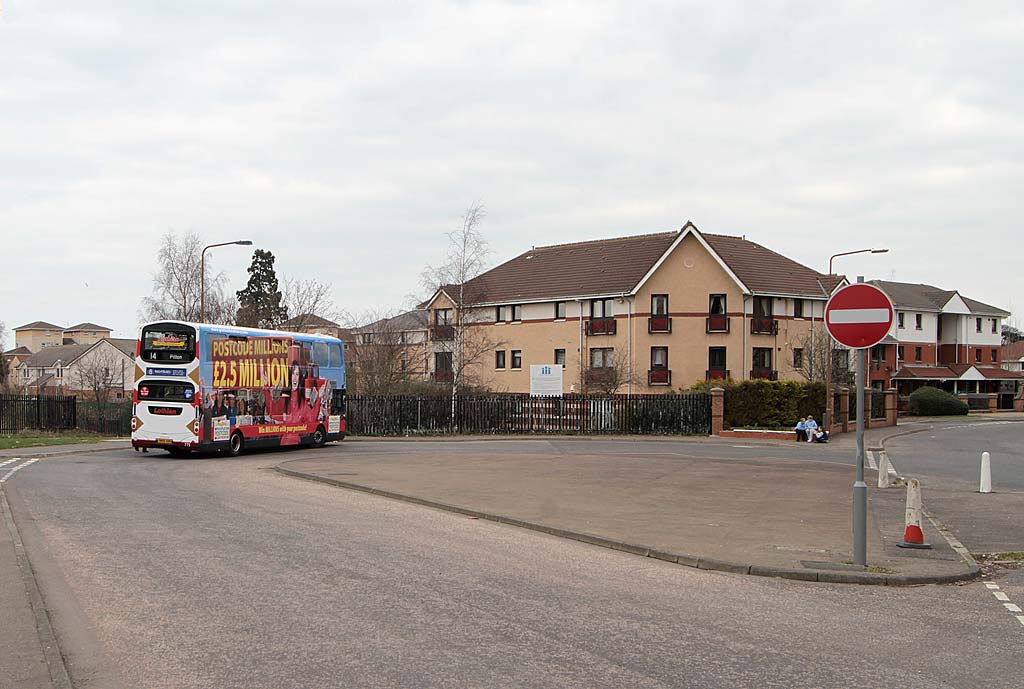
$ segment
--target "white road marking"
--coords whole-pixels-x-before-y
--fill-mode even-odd
[[[11,459],[10,459],[3,462],[0,462],[0,468],[4,467],[5,466],[14,462],[20,461],[21,459],[20,457],[16,457]]]
[[[1017,605],[1012,603],[1004,603],[1004,607],[1009,611],[1013,613],[1020,613],[1022,612],[1021,608]]]
[[[16,465],[7,472],[4,476],[0,477],[0,483],[6,482],[9,479],[18,471],[38,461],[38,458],[33,458],[19,465]]]
[[[886,308],[864,308],[862,309],[833,309],[829,311],[828,317],[828,321],[833,324],[886,323],[890,321],[891,315],[891,311]]]
[[[878,471],[878,466],[876,462],[874,452],[868,449],[865,453],[867,458],[868,464],[870,469]]]
[[[1006,593],[999,591],[992,591],[993,594],[997,600],[1004,601],[1010,600]]]
[[[1016,618],[1023,626],[1024,624],[1024,615],[1017,615]]]
[[[993,589],[997,590],[1000,588],[997,584],[988,582],[987,581],[984,585],[989,589]]]

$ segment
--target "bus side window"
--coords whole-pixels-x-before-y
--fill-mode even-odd
[[[331,343],[329,346],[330,352],[330,367],[336,369],[341,369],[343,362],[341,345]]]
[[[312,362],[317,365],[325,368],[329,367],[330,364],[328,356],[328,344],[325,342],[320,342],[318,341],[313,343],[312,350]]]

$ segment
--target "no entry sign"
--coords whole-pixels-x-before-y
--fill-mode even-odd
[[[840,343],[850,348],[859,349],[869,348],[879,343],[889,331],[893,322],[893,307],[890,299],[883,291],[872,285],[861,283],[846,286],[835,293],[827,303],[825,313],[826,328],[832,337]]]

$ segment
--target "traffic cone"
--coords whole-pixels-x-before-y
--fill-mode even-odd
[[[932,545],[925,543],[921,525],[922,511],[922,505],[919,479],[910,479],[907,483],[906,518],[905,534],[903,542],[897,543],[898,547],[920,549],[931,549]]]

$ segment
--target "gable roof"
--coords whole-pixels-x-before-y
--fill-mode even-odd
[[[21,346],[4,352],[4,355],[9,357],[18,356],[26,356],[32,354],[31,350],[24,346]]]
[[[967,364],[952,364],[940,366],[914,365],[903,365],[894,377],[896,379],[926,379],[949,380],[961,379],[964,375],[973,370],[983,378],[990,380],[1024,380],[1024,373],[1002,369],[997,367],[965,363]]]
[[[314,314],[301,314],[281,323],[280,328],[285,329],[288,327],[321,327],[340,328],[339,324]]]
[[[102,326],[89,322],[86,322],[64,328],[64,332],[87,331],[104,331],[111,332],[110,328]]]
[[[1024,340],[1012,343],[1003,346],[1002,351],[1002,361],[1015,361],[1024,358]]]
[[[53,366],[57,361],[61,361],[63,365],[68,365],[94,346],[94,344],[61,345],[43,348],[26,359],[22,364],[34,368],[44,368]]]
[[[127,356],[134,358],[136,353],[137,344],[138,344],[137,340],[130,338],[104,338],[99,341],[102,342],[108,342]]]
[[[385,327],[392,332],[403,332],[425,330],[429,324],[428,312],[424,309],[414,309],[389,318],[383,318],[360,327],[352,329],[352,333],[376,332]]]
[[[680,231],[638,235],[547,246],[535,247],[467,282],[466,303],[485,304],[611,296],[634,292],[659,264],[670,250],[687,235],[693,234],[723,266],[745,292],[826,298],[828,277],[745,238],[702,233],[689,221]],[[450,286],[444,286],[439,291],[450,291]]]
[[[42,321],[35,321],[13,329],[16,331],[27,330],[56,330],[61,331],[63,327]]]
[[[872,280],[867,282],[880,288],[890,297],[897,308],[924,311],[941,312],[944,306],[955,296],[959,294],[956,290],[946,290],[926,284],[905,283],[879,280]],[[1000,316],[1010,316],[1008,311],[959,295],[972,313]]]

